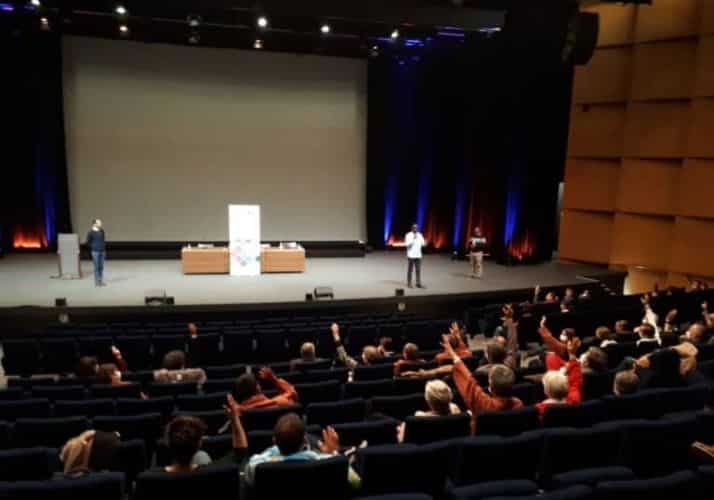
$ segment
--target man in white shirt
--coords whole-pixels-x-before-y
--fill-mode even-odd
[[[405,237],[405,241],[407,252],[408,264],[407,283],[409,288],[412,288],[412,274],[414,269],[416,269],[416,286],[419,288],[425,288],[421,282],[421,271],[422,249],[426,244],[423,236],[418,230],[418,226],[416,223],[412,225],[412,229]]]

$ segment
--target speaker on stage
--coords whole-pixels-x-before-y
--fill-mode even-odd
[[[334,299],[334,292],[332,287],[326,286],[319,286],[314,289],[314,296],[316,300],[325,299],[329,298],[330,299]]]

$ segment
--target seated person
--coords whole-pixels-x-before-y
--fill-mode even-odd
[[[619,372],[615,376],[613,386],[613,394],[618,396],[633,394],[639,390],[639,378],[634,370],[624,370]]]
[[[460,408],[452,402],[453,398],[453,394],[451,388],[444,382],[440,380],[432,380],[426,383],[424,396],[429,408],[428,412],[419,410],[415,412],[414,416],[419,417],[446,416],[461,413]],[[398,440],[400,443],[404,441],[405,423],[398,425]]]
[[[380,338],[377,346],[378,354],[383,357],[389,357],[394,355],[396,353],[392,349],[393,339],[390,337],[384,336]]]
[[[477,368],[477,373],[484,375],[488,375],[493,366],[506,364],[507,352],[504,346],[504,342],[503,337],[497,336],[492,341],[488,342],[485,352],[485,363]]]
[[[576,335],[575,330],[571,328],[564,328],[561,332],[560,338],[556,339],[546,325],[546,317],[543,316],[540,323],[540,327],[538,331],[544,344],[554,356],[546,356],[546,367],[548,371],[559,370],[564,367],[569,356],[567,344],[572,343],[576,351],[580,347],[581,341]]]
[[[255,470],[260,464],[287,461],[314,461],[333,457],[339,450],[339,436],[332,427],[325,428],[322,433],[322,439],[318,443],[318,450],[310,449],[306,434],[305,424],[302,418],[293,412],[281,417],[275,425],[273,437],[274,445],[261,453],[251,456],[245,468],[245,481],[250,486],[255,485]],[[349,466],[347,481],[355,489],[359,488],[361,480],[355,471]]]
[[[687,342],[695,346],[699,346],[704,344],[707,336],[707,328],[703,324],[695,323],[690,326],[680,338],[680,342],[683,343]]]
[[[362,355],[358,361],[356,359],[348,355],[341,341],[339,326],[337,323],[332,323],[331,328],[332,335],[335,343],[338,361],[341,363],[351,371],[358,365],[371,365],[383,357],[378,348],[373,345],[363,346]]]
[[[96,377],[98,371],[99,365],[97,357],[93,356],[81,356],[75,373],[76,378],[88,380]]]
[[[637,340],[636,345],[639,346],[644,343],[652,343],[656,346],[660,345],[657,336],[655,327],[651,324],[647,323],[644,323],[639,326],[635,328],[635,332],[640,336],[639,340]]]
[[[121,372],[116,364],[112,363],[106,363],[98,365],[96,376],[96,384],[104,384],[117,386],[129,384],[131,382],[122,381],[121,376]]]
[[[676,346],[670,348],[658,350],[639,358],[636,362],[636,367],[642,388],[669,387],[676,387],[683,386],[689,374],[697,369],[697,362],[696,358],[698,351],[694,345],[688,342],[684,342]]]
[[[581,367],[576,357],[577,347],[578,343],[573,340],[567,341],[567,347],[569,358],[565,366],[565,373],[559,370],[551,370],[546,372],[542,380],[546,399],[540,403],[536,404],[536,407],[542,419],[548,405],[556,404],[576,404],[581,402],[582,398],[582,389],[583,381]],[[555,356],[555,353],[550,352],[547,356]]]
[[[324,360],[316,356],[316,348],[314,343],[310,342],[305,342],[301,345],[300,352],[300,357],[295,359],[291,360],[290,365],[290,370],[295,371],[300,369],[300,365],[305,364],[309,364],[318,362]]]
[[[603,348],[607,345],[617,343],[615,334],[613,334],[607,326],[598,326],[595,331],[595,335],[596,343],[598,347]]]
[[[187,330],[188,334],[191,339],[194,339],[198,337],[198,328],[196,324],[190,321],[187,325]]]
[[[479,413],[485,411],[505,410],[521,408],[523,404],[521,400],[511,395],[515,381],[515,373],[505,365],[494,365],[489,372],[489,394],[481,388],[478,382],[449,343],[448,336],[443,336],[442,346],[451,356],[453,365],[441,368],[452,368],[452,376],[457,389],[467,407],[472,415],[472,433],[476,432],[476,420]]]
[[[403,366],[407,366],[413,369],[414,366],[425,363],[425,360],[419,357],[419,348],[417,344],[411,343],[406,343],[402,352],[402,357],[395,362],[393,366],[394,368],[394,376],[399,376]]]
[[[118,433],[93,430],[88,430],[75,437],[69,439],[62,449],[59,456],[63,469],[62,478],[83,476],[91,472],[98,472],[111,470],[115,464],[115,459],[120,446],[120,439]]]
[[[298,403],[298,395],[293,385],[281,378],[278,378],[270,368],[264,367],[259,371],[258,376],[261,380],[270,383],[278,389],[279,394],[271,398],[269,398],[262,393],[261,385],[252,373],[245,373],[238,377],[235,386],[235,395],[241,412],[248,409],[265,408],[290,405]]]
[[[609,367],[608,362],[608,356],[605,351],[598,347],[590,347],[586,352],[581,355],[580,360],[583,373],[603,373],[607,372]]]
[[[154,371],[153,376],[155,381],[165,383],[187,381],[196,381],[199,387],[203,385],[207,378],[205,371],[200,368],[186,368],[186,358],[184,352],[179,350],[175,350],[169,352],[164,356],[161,369]]]

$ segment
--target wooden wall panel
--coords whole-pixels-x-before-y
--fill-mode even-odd
[[[676,213],[685,216],[714,218],[714,160],[704,160],[686,159],[680,173],[675,199]]]
[[[559,245],[559,258],[563,259],[599,263],[607,263],[609,259],[613,223],[614,219],[612,214],[608,214],[567,210],[563,210],[561,218]]]
[[[612,158],[622,156],[622,150],[625,115],[625,107],[616,105],[594,105],[592,106],[576,106],[572,109],[570,123],[570,134],[568,144],[568,155],[573,156],[582,156]]]
[[[699,14],[700,18],[700,34],[705,35],[710,35],[714,34],[714,3],[710,0],[701,0],[699,8],[700,10]]]
[[[635,41],[640,42],[671,39],[697,35],[700,27],[698,0],[656,0],[650,5],[638,5],[635,28]]]
[[[674,202],[677,191],[677,184],[681,168],[681,161],[644,160],[636,159],[624,159],[619,178],[619,185],[616,206],[618,211],[646,214],[655,214],[670,215],[674,213]]]
[[[693,96],[714,96],[714,36],[700,38],[697,52],[696,69],[696,73],[693,88]]]
[[[612,237],[611,263],[617,264],[641,266],[662,270],[667,269],[670,261],[672,237],[674,226],[674,219],[667,217],[659,217],[635,215],[616,213],[614,223]]]
[[[697,48],[697,41],[672,42],[671,41],[648,44],[636,45],[634,49],[632,68],[631,98],[635,100],[687,98],[691,96],[696,64]]]
[[[652,291],[656,282],[662,287],[667,286],[668,272],[664,271],[646,269],[633,266],[627,267],[628,275],[625,284],[625,294],[637,294]]]
[[[714,98],[698,98],[692,100],[692,109],[690,115],[690,124],[688,128],[688,142],[686,156],[698,158],[714,158]]]
[[[672,259],[669,269],[674,272],[704,276],[714,276],[714,229],[714,221],[710,220],[681,217],[677,217],[675,225],[672,252]]]
[[[566,164],[563,203],[563,208],[603,211],[610,211],[614,212],[620,166],[620,160],[602,160],[569,158]]]
[[[625,130],[624,151],[624,156],[631,157],[660,158],[683,158],[686,147],[689,106],[689,102],[634,102],[628,105]]]
[[[598,36],[597,46],[601,47],[617,45],[624,45],[632,43],[634,30],[634,22],[636,9],[634,5],[607,5],[601,4],[584,8],[583,10],[598,13],[600,17],[600,28]]]
[[[631,55],[631,48],[623,47],[618,48],[605,48],[597,49],[589,63],[583,66],[576,66],[573,88],[573,102],[578,103],[626,102],[629,90]]]

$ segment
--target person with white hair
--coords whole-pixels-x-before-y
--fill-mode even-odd
[[[562,370],[551,370],[545,373],[543,377],[542,382],[546,399],[540,403],[536,404],[537,409],[541,418],[542,418],[548,405],[556,404],[576,404],[581,402],[583,381],[582,370],[576,354],[579,343],[569,339],[566,344],[569,358]]]
[[[440,380],[432,380],[426,383],[424,395],[429,411],[416,411],[414,416],[419,417],[431,417],[446,416],[461,413],[461,409],[452,402],[453,398],[453,393],[450,387],[444,382]],[[405,423],[398,425],[398,442],[403,442],[405,430]]]
[[[104,269],[104,263],[106,255],[106,236],[100,219],[95,219],[90,230],[87,235],[86,245],[91,254],[94,271],[95,286],[101,287],[105,285],[103,273]]]

